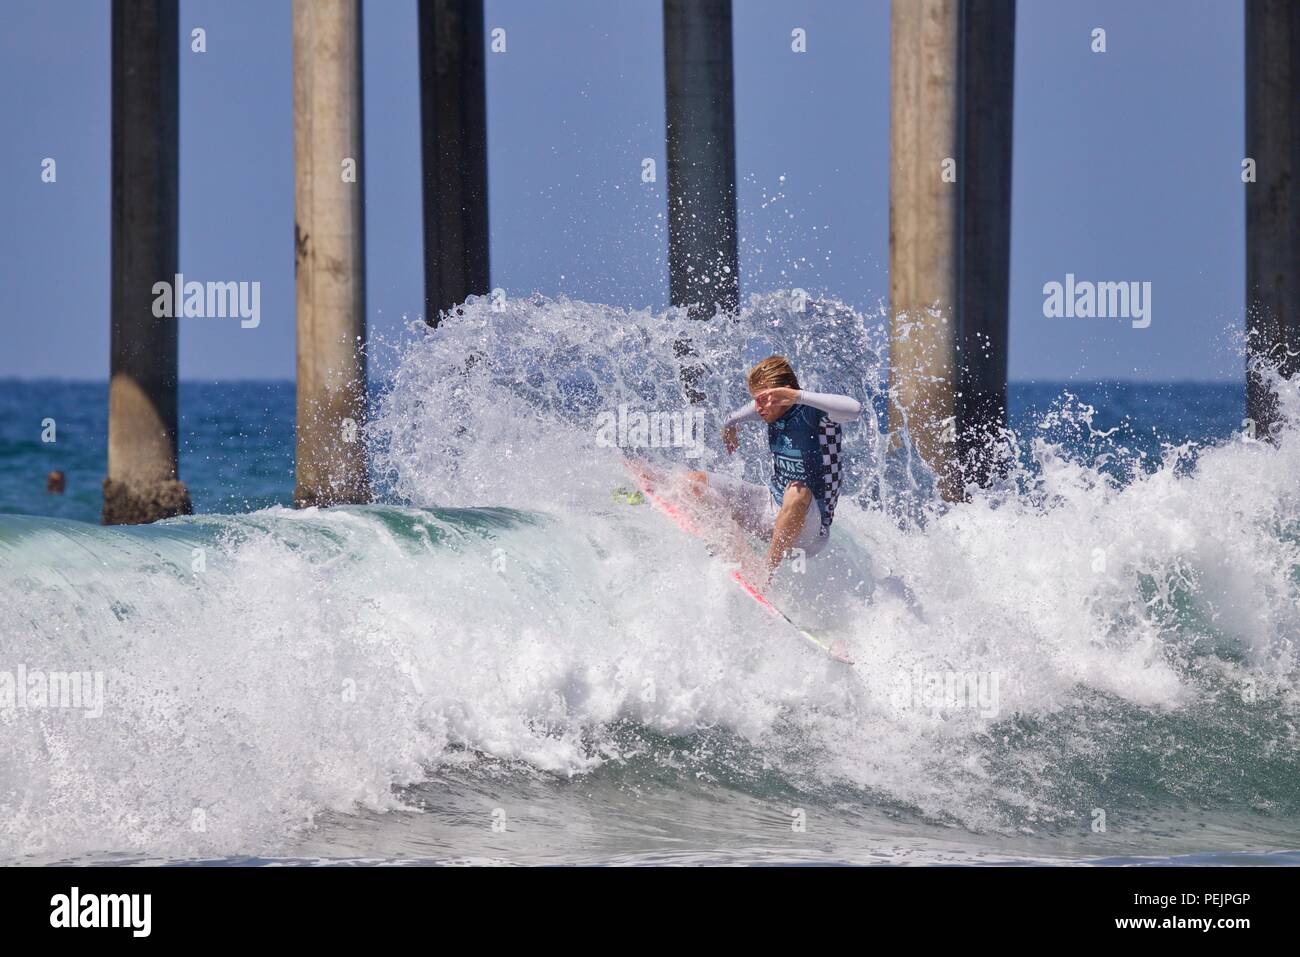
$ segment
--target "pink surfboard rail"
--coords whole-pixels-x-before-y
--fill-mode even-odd
[[[742,590],[772,616],[781,619],[799,632],[804,639],[834,660],[851,665],[855,663],[841,642],[827,643],[798,625],[768,599],[759,589],[736,570],[730,570],[730,577]],[[698,538],[704,537],[695,524],[683,510],[661,496],[655,490],[653,472],[649,466],[636,460],[624,458],[624,465],[635,479],[641,493],[654,507],[667,516],[685,532]]]

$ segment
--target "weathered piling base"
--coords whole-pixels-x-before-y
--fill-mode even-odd
[[[106,478],[103,483],[103,524],[147,524],[164,518],[192,514],[192,506],[188,490],[184,483],[176,480],[166,480],[143,483],[115,480]]]

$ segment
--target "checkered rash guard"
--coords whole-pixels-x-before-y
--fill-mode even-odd
[[[820,514],[822,535],[826,534],[833,520],[841,482],[842,423],[851,421],[861,414],[861,404],[847,396],[800,391],[798,401],[779,418],[768,424],[768,443],[774,458],[774,465],[769,487],[778,506],[782,503],[785,490],[792,481],[803,482],[812,493]],[[724,425],[732,425],[751,418],[759,418],[755,403],[751,403],[727,417]]]

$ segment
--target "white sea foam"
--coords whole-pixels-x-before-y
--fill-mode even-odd
[[[880,377],[871,327],[849,309],[826,303],[801,316],[767,296],[730,323],[703,323],[570,302],[473,302],[435,333],[414,336],[369,428],[392,506],[182,519],[137,532],[45,520],[0,519],[0,670],[9,662],[107,675],[104,715],[94,722],[55,712],[0,712],[0,858],[112,851],[173,856],[275,851],[324,811],[397,808],[400,788],[476,752],[564,778],[643,752],[628,725],[659,736],[723,729],[798,788],[883,801],[977,828],[1086,817],[1106,785],[1086,780],[1089,767],[1121,764],[1146,727],[1183,715],[1199,737],[1226,741],[1260,777],[1228,796],[1242,806],[1273,801],[1285,782],[1300,620],[1300,448],[1289,428],[1276,446],[1238,440],[1201,451],[1193,471],[1170,460],[1122,485],[1042,437],[1023,437],[1032,466],[967,505],[880,509],[925,487],[899,481],[872,420],[848,434],[852,465],[830,546],[807,577],[785,576],[775,592],[808,624],[848,642],[858,663],[851,671],[811,653],[730,584],[717,562],[653,511],[612,502],[609,489],[624,480],[618,452],[595,443],[591,417],[624,401],[664,410],[683,401],[675,343],[688,333],[703,369],[698,384],[722,410],[742,401],[741,370],[772,350],[790,355],[810,386],[869,397]],[[899,676],[996,676],[996,709],[962,707],[960,700],[898,695]],[[1189,799],[1221,797],[1229,766],[1209,761],[1172,786]],[[738,460],[726,460],[712,434],[704,465],[760,477],[763,449],[756,429]],[[1136,790],[1194,740],[1151,742],[1151,760],[1122,785]],[[1278,383],[1285,418],[1300,417],[1296,383]]]

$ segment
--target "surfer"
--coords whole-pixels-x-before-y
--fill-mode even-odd
[[[803,391],[787,358],[774,355],[753,366],[746,380],[753,401],[729,415],[723,423],[722,439],[729,455],[738,447],[737,425],[757,418],[767,423],[769,448],[773,456],[773,473],[766,488],[715,473],[689,472],[693,492],[701,498],[715,498],[740,526],[770,542],[765,561],[765,575],[769,579],[784,557],[799,549],[806,558],[815,555],[826,545],[840,489],[842,424],[855,420],[863,411],[860,402],[848,396]]]

